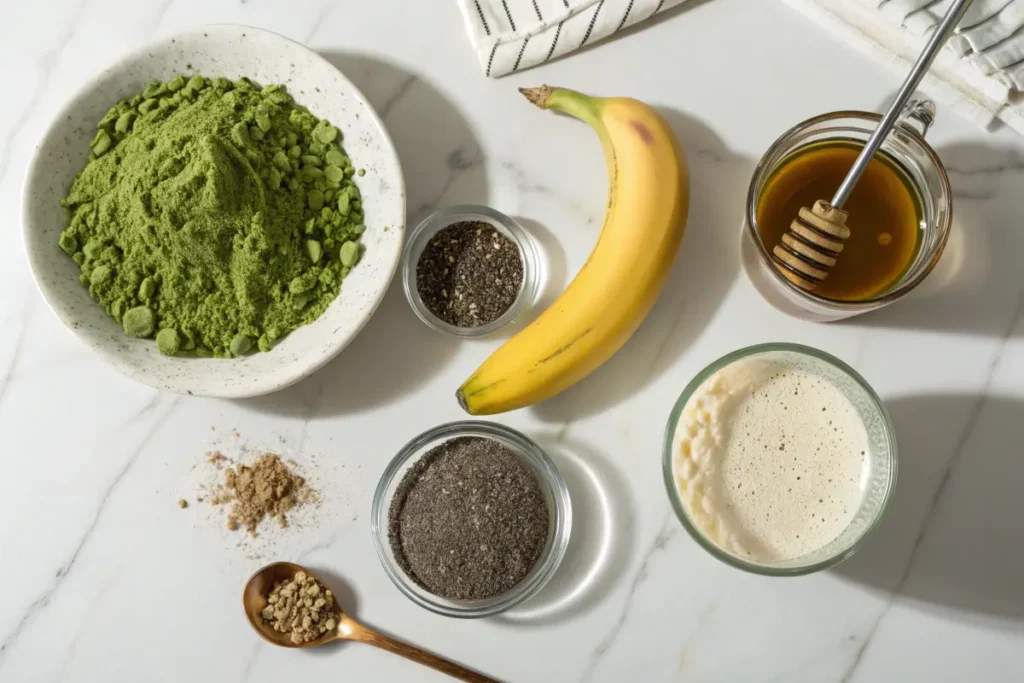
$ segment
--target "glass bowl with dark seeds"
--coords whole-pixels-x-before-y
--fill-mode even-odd
[[[555,573],[564,556],[569,541],[572,511],[568,489],[557,467],[536,443],[517,431],[493,422],[463,421],[441,425],[416,437],[400,450],[383,473],[374,495],[371,516],[372,537],[383,568],[396,587],[413,602],[435,613],[460,618],[477,618],[505,612],[538,593]]]
[[[465,204],[444,208],[427,217],[410,233],[403,251],[401,267],[404,291],[414,312],[427,325],[440,332],[460,337],[478,337],[493,333],[515,322],[535,301],[540,278],[540,258],[535,242],[515,220],[487,206]]]

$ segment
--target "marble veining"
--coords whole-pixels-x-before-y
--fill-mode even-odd
[[[898,79],[815,29],[781,3],[720,0],[686,3],[642,28],[535,69],[493,81],[481,75],[455,3],[342,2],[55,0],[18,5],[17,18],[0,25],[0,72],[17,94],[0,113],[0,220],[11,228],[0,235],[0,413],[5,469],[0,485],[0,554],[7,570],[0,591],[0,681],[267,681],[293,677],[428,683],[445,679],[385,653],[354,645],[312,655],[276,650],[258,640],[242,617],[237,598],[245,577],[266,561],[289,558],[323,570],[343,587],[342,603],[360,619],[509,682],[730,681],[825,683],[1024,680],[1024,586],[1024,549],[978,530],[991,526],[1015,540],[1024,537],[1024,502],[1004,492],[1022,476],[1018,444],[1024,441],[1024,245],[1018,212],[1024,141],[1009,130],[981,131],[942,108],[928,138],[948,166],[964,245],[951,249],[936,272],[936,287],[869,316],[827,326],[795,321],[765,304],[741,272],[738,230],[751,171],[762,151],[788,126],[823,111],[876,106],[890,95]],[[585,472],[569,482],[582,514],[560,578],[519,612],[473,623],[435,617],[412,605],[388,582],[372,549],[367,511],[381,471],[402,444],[432,425],[463,418],[451,392],[502,339],[459,343],[439,336],[416,320],[396,283],[353,344],[313,376],[269,397],[232,401],[172,396],[122,378],[62,327],[32,286],[19,236],[21,186],[30,155],[52,117],[79,86],[123,52],[164,33],[221,21],[265,27],[307,44],[345,71],[385,121],[405,171],[410,226],[447,203],[487,202],[523,221],[543,245],[553,291],[568,282],[591,251],[605,206],[605,169],[596,140],[585,126],[530,108],[515,88],[546,83],[644,99],[660,106],[686,145],[692,178],[688,231],[675,269],[653,313],[625,348],[587,381],[546,404],[495,418],[572,455],[565,472]],[[857,555],[828,573],[793,579],[753,577],[715,562],[679,527],[662,487],[661,444],[668,412],[685,384],[708,362],[743,345],[787,340],[817,346],[856,367],[889,405],[900,446],[900,483],[884,524]],[[196,500],[208,450],[240,458],[266,448],[294,459],[326,497],[316,516],[251,541],[226,531],[221,513]],[[805,88],[826,74],[843,88]],[[600,500],[607,500],[611,529],[602,523]]]
[[[164,419],[179,401],[180,397],[154,394],[152,398],[122,426],[125,427],[152,414],[157,416],[148,427],[142,438],[113,479],[108,482],[99,500],[95,513],[66,560],[57,568],[50,586],[39,596],[31,602],[11,632],[0,643],[0,655],[16,642],[23,628],[45,608],[50,604],[52,598],[76,564],[80,553],[98,524],[108,501],[118,485],[131,468],[151,437],[155,434],[162,425]],[[157,411],[159,404],[166,404],[166,410]]]
[[[630,585],[624,602],[619,615],[610,628],[607,634],[597,645],[592,652],[588,665],[580,679],[581,683],[592,679],[592,673],[600,665],[602,657],[614,646],[618,632],[622,629],[631,615],[634,598],[648,577],[648,566],[654,556],[664,549],[681,530],[673,516],[670,514],[665,516],[660,529],[650,547],[645,553]]]
[[[932,496],[924,521],[913,542],[905,568],[887,605],[879,614],[863,638],[853,660],[841,679],[841,683],[849,683],[853,678],[861,661],[871,644],[880,624],[888,613],[894,601],[898,600],[905,584],[912,572],[920,545],[929,531],[929,522],[935,509],[941,503],[948,484],[963,455],[965,446],[973,431],[987,399],[992,382],[1012,334],[1024,320],[1024,290],[1019,296],[1001,343],[990,361],[987,375],[984,380],[982,389],[969,410],[965,424],[950,454],[942,466],[939,483]]]

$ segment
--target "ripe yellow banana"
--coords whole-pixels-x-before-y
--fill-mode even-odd
[[[473,415],[493,414],[524,407],[552,397],[587,376],[620,349],[648,314],[668,277],[685,230],[689,199],[688,171],[684,155],[667,123],[654,109],[632,98],[594,98],[567,89],[546,87],[521,90],[528,99],[541,108],[562,111],[590,124],[597,132],[606,156],[610,188],[607,212],[599,239],[587,262],[560,297],[531,324],[495,351],[459,389],[456,396],[463,408]]]

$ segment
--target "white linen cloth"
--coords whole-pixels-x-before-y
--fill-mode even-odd
[[[523,70],[594,43],[686,0],[458,0],[477,58],[487,76],[495,77]],[[997,118],[1024,134],[1024,0],[975,0],[921,87],[926,93],[983,126],[988,126]],[[792,7],[899,74],[906,73],[952,0],[783,0]]]
[[[922,83],[921,89],[940,103],[948,106],[985,128],[998,118],[1020,133],[1024,133],[1024,0],[975,0]],[[952,0],[783,0],[789,5],[832,32],[851,45],[881,62],[900,76],[906,75],[932,30],[939,22]]]
[[[486,75],[494,77],[529,68],[596,42],[618,31],[645,20],[659,12],[679,4],[685,0],[458,0],[474,48]]]

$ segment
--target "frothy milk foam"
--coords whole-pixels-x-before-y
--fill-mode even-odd
[[[675,431],[674,479],[682,502],[694,524],[720,548],[740,558],[758,562],[771,562],[797,558],[827,545],[845,529],[857,512],[869,474],[868,434],[854,406],[840,390],[806,363],[753,356],[734,362],[708,378],[687,401]]]

